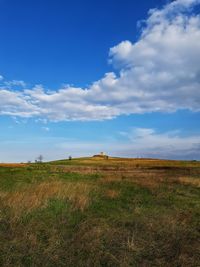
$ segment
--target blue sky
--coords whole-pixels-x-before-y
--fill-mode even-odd
[[[46,1],[0,0],[0,106],[0,162],[17,162],[33,160],[41,153],[45,160],[91,155],[103,151],[113,156],[170,158],[175,159],[200,159],[200,50],[200,33],[199,0],[185,0],[167,1],[163,0],[137,1],[125,0],[93,1],[89,0],[59,1],[52,0]]]

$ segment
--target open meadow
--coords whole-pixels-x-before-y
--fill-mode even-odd
[[[56,161],[47,163],[21,164],[0,164],[0,266],[6,267],[29,266],[44,266],[97,267],[103,266],[116,267],[136,266],[195,267],[200,266],[200,161],[179,161],[144,159],[102,158],[98,157]]]

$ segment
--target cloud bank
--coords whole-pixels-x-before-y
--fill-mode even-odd
[[[121,140],[106,141],[95,143],[97,142],[86,142],[75,140],[66,141],[56,145],[59,148],[58,151],[64,149],[65,152],[68,149],[73,156],[96,154],[100,151],[105,151],[110,155],[116,155],[124,157],[148,157],[168,159],[200,159],[200,136],[198,135],[183,136],[179,130],[170,131],[166,132],[159,132],[155,129],[151,128],[137,128],[133,127],[133,128],[126,132],[122,132],[118,133],[125,139]]]
[[[148,128],[133,128],[128,132],[121,132],[121,136],[122,135],[129,140],[129,147],[126,147],[124,155],[134,156],[149,157],[161,158],[178,159],[200,159],[200,136],[198,135],[183,136],[179,130],[170,131],[162,133],[158,132],[156,129]]]
[[[200,4],[200,0],[176,0],[166,5],[161,9],[153,9],[149,11],[148,18],[141,23],[141,34],[139,39],[134,44],[130,41],[126,40],[111,48],[109,52],[109,60],[116,69],[116,73],[114,72],[106,73],[102,79],[94,82],[87,88],[80,88],[67,86],[56,91],[46,90],[43,86],[37,85],[32,88],[26,88],[26,84],[22,81],[5,81],[0,75],[0,115],[6,115],[24,117],[28,118],[33,117],[41,118],[53,121],[82,120],[101,120],[110,119],[122,115],[152,112],[172,112],[182,109],[187,109],[196,112],[200,111],[200,16],[194,12],[193,7],[198,4]]]
[[[4,159],[4,162],[25,162],[28,160],[34,161],[36,157],[41,154],[44,156],[45,161],[65,158],[70,155],[73,157],[87,156],[97,154],[101,151],[105,151],[109,156],[138,157],[148,158],[146,157],[169,159],[200,160],[200,136],[196,134],[188,136],[184,135],[178,130],[165,132],[161,132],[156,129],[150,128],[140,128],[132,127],[128,131],[119,133],[120,137],[108,140],[102,139],[97,141],[82,140],[64,137],[60,138],[50,136],[38,137],[29,137],[18,140],[7,140],[1,143],[0,159]],[[49,128],[41,130],[48,132]]]

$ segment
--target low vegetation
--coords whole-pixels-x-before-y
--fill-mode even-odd
[[[58,161],[48,163],[0,165],[0,266],[42,266],[97,267],[156,266],[177,267],[200,266],[200,161],[172,161],[143,159],[95,158],[83,158]]]

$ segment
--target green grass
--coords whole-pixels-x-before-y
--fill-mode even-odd
[[[31,164],[24,167],[0,167],[0,266],[67,266],[72,267],[97,266],[161,266],[178,267],[199,266],[200,258],[200,249],[199,245],[200,237],[200,188],[197,182],[200,177],[199,162],[179,162],[167,161],[159,162],[140,161],[139,173],[137,163],[133,160],[112,159],[109,164],[106,160],[96,161],[86,158],[74,160],[54,162],[50,164]],[[105,165],[109,167],[115,166],[112,172],[100,171]],[[94,167],[82,173],[82,169],[85,165]],[[72,170],[66,169],[68,163],[74,166]],[[120,167],[124,167],[123,176],[119,171]],[[101,169],[96,172],[96,165]],[[25,205],[22,210],[21,205]]]

